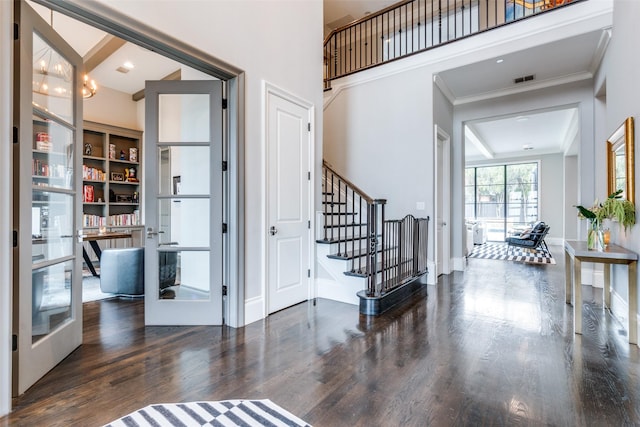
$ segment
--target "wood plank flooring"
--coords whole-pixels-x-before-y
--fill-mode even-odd
[[[564,264],[561,248],[551,247],[558,265],[534,265],[492,260],[469,259],[467,271],[441,277],[437,287],[428,286],[429,296],[413,298],[404,310],[395,310],[377,318],[360,317],[357,307],[321,299],[291,307],[244,328],[212,327],[144,327],[142,301],[110,300],[85,304],[84,344],[22,396],[14,400],[14,412],[0,420],[0,426],[99,426],[152,403],[245,398],[269,399],[315,426],[467,426],[490,425],[613,426],[640,425],[640,358],[637,346],[627,344],[626,328],[602,308],[600,294],[584,287],[584,336],[573,335],[572,307],[564,303]]]

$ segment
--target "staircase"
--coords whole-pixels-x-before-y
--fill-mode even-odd
[[[389,308],[384,300],[399,300],[399,289],[425,275],[427,271],[428,218],[417,219],[410,215],[401,220],[385,220],[386,199],[373,199],[348,180],[334,171],[331,166],[323,161],[323,210],[317,223],[322,225],[317,236],[319,273],[318,278],[318,296],[353,304],[359,304],[362,312],[370,314],[372,301],[383,309]]]

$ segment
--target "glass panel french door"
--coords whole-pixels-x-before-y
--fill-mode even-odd
[[[145,215],[146,233],[145,248],[145,323],[151,325],[222,325],[222,232],[222,81],[175,81],[147,82],[145,93],[146,106],[145,117],[146,210]]]
[[[83,60],[27,5],[21,1],[16,7],[16,15],[19,22],[19,71],[15,76],[15,123],[19,130],[14,167],[14,229],[18,230],[18,243],[14,256],[14,291],[16,296],[14,308],[19,320],[14,326],[18,346],[14,357],[13,386],[14,396],[22,393],[82,343],[82,320],[80,246],[75,235],[79,227],[80,209],[78,193],[80,182],[76,171],[79,166],[78,146],[82,129],[81,80],[78,75]]]
[[[520,230],[538,219],[539,206],[538,201],[538,162],[501,165],[470,167],[465,168],[465,217],[479,222],[488,241],[504,241],[507,236],[513,232]]]

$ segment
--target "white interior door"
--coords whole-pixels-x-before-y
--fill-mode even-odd
[[[442,274],[449,274],[451,271],[449,263],[450,257],[450,193],[450,140],[448,134],[436,125],[435,137],[436,139],[436,202],[436,277]]]
[[[222,133],[222,81],[203,80],[199,81],[159,81],[147,82],[145,90],[145,137],[144,156],[146,168],[145,195],[145,323],[149,325],[222,325],[223,294],[222,290],[223,200]]]
[[[268,311],[272,313],[308,299],[310,291],[310,169],[310,131],[311,109],[281,94],[267,91],[268,197]]]
[[[14,311],[18,320],[13,325],[13,332],[18,341],[13,360],[13,395],[21,394],[82,343],[82,275],[81,271],[82,247],[76,237],[81,227],[81,180],[80,165],[82,134],[81,57],[68,46],[57,33],[23,1],[15,4],[16,18],[19,23],[18,49],[15,56],[19,69],[15,74],[15,96],[20,104],[14,111],[14,124],[19,130],[14,159],[14,230],[18,230],[17,246],[14,250]]]

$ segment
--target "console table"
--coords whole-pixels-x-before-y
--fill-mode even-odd
[[[604,306],[610,309],[611,299],[610,290],[611,264],[622,264],[628,266],[628,305],[629,309],[628,318],[629,325],[628,330],[629,343],[638,344],[637,317],[637,266],[638,254],[614,244],[609,244],[605,251],[587,250],[587,242],[566,240],[564,245],[565,251],[565,272],[566,304],[572,304],[572,290],[574,301],[574,332],[582,335],[582,300],[581,277],[581,262],[604,263]]]

